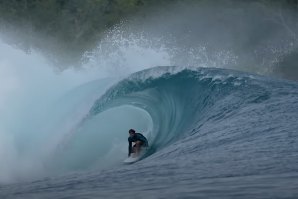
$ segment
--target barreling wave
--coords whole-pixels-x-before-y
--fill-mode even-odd
[[[91,118],[109,109],[121,106],[127,105],[141,109],[148,113],[152,120],[153,125],[150,134],[150,138],[151,154],[164,147],[194,134],[203,134],[210,136],[207,132],[201,131],[207,126],[214,126],[238,119],[247,119],[247,121],[242,121],[238,123],[239,135],[236,137],[247,136],[240,127],[245,127],[247,131],[252,122],[252,118],[247,118],[245,109],[255,109],[259,111],[257,107],[261,104],[265,106],[280,97],[274,90],[275,87],[285,86],[285,90],[294,90],[298,86],[289,82],[275,80],[229,70],[216,69],[196,68],[166,67],[157,67],[136,73],[121,81],[111,88],[100,98],[95,102],[89,113],[88,118]],[[263,114],[270,118],[274,118],[273,114],[277,114],[267,109]],[[227,131],[222,136],[226,134],[232,135],[235,129],[229,129],[224,125]],[[216,139],[213,141],[222,142]]]
[[[103,168],[120,165],[127,152],[127,129],[133,128],[144,133],[148,137],[150,148],[144,159],[151,158],[157,155],[168,156],[168,152],[161,152],[165,150],[173,150],[172,154],[180,155],[198,150],[205,150],[215,148],[221,145],[228,147],[233,147],[232,141],[245,144],[245,140],[266,134],[273,135],[277,133],[294,131],[296,125],[295,118],[298,118],[298,102],[297,83],[288,81],[273,79],[231,70],[208,68],[189,68],[169,66],[149,69],[135,73],[115,84],[97,99],[91,107],[88,113],[61,142],[60,146],[54,154],[53,164],[56,170],[64,171],[97,168]],[[279,117],[280,113],[284,117]]]

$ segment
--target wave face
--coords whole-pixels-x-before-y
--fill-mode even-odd
[[[157,67],[132,74],[110,88],[95,101],[89,112],[76,128],[63,140],[64,148],[59,150],[60,162],[66,158],[66,162],[73,165],[66,167],[71,170],[86,168],[88,172],[78,172],[54,178],[50,178],[28,183],[22,183],[17,186],[9,185],[2,187],[0,197],[16,194],[22,198],[38,197],[43,198],[59,198],[70,196],[89,198],[102,197],[113,198],[117,197],[128,198],[134,197],[149,198],[169,197],[178,198],[204,197],[208,196],[226,198],[236,197],[255,198],[290,197],[297,196],[298,176],[298,122],[298,83],[268,78],[229,70],[200,68]],[[121,164],[127,153],[127,131],[129,127],[145,133],[149,140],[150,149],[148,154],[140,161],[132,165]],[[106,164],[105,170],[92,170],[98,165]],[[98,129],[99,134],[91,133],[94,128]]]
[[[223,139],[234,141],[241,137],[249,137],[260,134],[265,132],[272,133],[276,130],[281,131],[280,126],[284,132],[293,131],[295,127],[291,124],[284,128],[284,124],[288,122],[294,122],[297,116],[294,110],[297,110],[297,93],[295,84],[285,83],[281,81],[275,81],[261,77],[244,74],[229,70],[207,69],[182,69],[178,67],[163,67],[147,70],[137,73],[122,81],[112,88],[94,104],[89,114],[92,117],[111,107],[126,105],[131,105],[142,109],[149,113],[152,118],[154,126],[152,132],[152,147],[161,148],[172,144],[186,137],[198,136],[205,139],[204,135],[213,136],[220,139],[214,139],[214,145],[218,145]],[[291,110],[287,117],[280,118],[280,114],[285,113],[285,110]]]

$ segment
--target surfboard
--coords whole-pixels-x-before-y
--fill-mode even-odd
[[[129,157],[123,161],[124,163],[129,164],[136,162],[141,159],[146,152],[147,151],[147,147],[142,147],[140,152],[138,156],[134,153],[131,153]]]
[[[141,156],[139,155],[140,156],[136,156],[133,152],[128,158],[124,160],[124,163],[129,163],[127,164],[132,163],[133,163],[139,160]]]

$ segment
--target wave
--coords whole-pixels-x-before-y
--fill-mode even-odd
[[[26,134],[14,132],[10,137],[1,137],[5,140],[12,141],[3,146],[7,154],[16,155],[5,166],[4,170],[8,172],[0,182],[19,181],[77,171],[85,171],[112,168],[121,168],[122,161],[127,155],[127,144],[128,129],[133,128],[145,135],[149,141],[150,149],[144,158],[139,164],[150,164],[161,162],[169,163],[173,159],[178,159],[199,153],[201,157],[205,157],[204,151],[215,150],[221,147],[228,148],[242,148],[247,145],[251,145],[247,150],[254,154],[253,149],[262,146],[256,141],[278,137],[283,139],[270,140],[266,149],[278,155],[275,144],[292,155],[297,148],[293,143],[297,143],[296,126],[298,103],[297,83],[225,69],[165,66],[153,68],[141,71],[128,76],[120,81],[116,79],[105,79],[86,83],[68,92],[57,101],[38,111],[31,107],[36,119],[32,122],[25,120],[19,127],[26,126],[23,130]],[[292,158],[285,160],[293,163]],[[188,157],[195,161],[197,157]],[[18,160],[19,155],[24,158]]]
[[[71,149],[63,157],[72,155],[76,160],[72,164],[80,163],[79,167],[72,165],[71,168],[88,168],[92,165],[98,167],[103,166],[119,165],[125,156],[127,149],[127,129],[136,127],[138,131],[144,132],[149,139],[150,149],[147,155],[151,158],[159,154],[160,156],[169,155],[169,152],[160,152],[164,150],[173,150],[175,155],[186,152],[192,154],[195,147],[204,150],[211,148],[215,148],[221,145],[228,147],[234,142],[239,142],[245,144],[245,140],[260,136],[279,134],[286,131],[293,132],[296,127],[295,118],[297,118],[298,103],[297,83],[269,78],[230,70],[206,68],[196,68],[170,67],[158,67],[135,73],[119,82],[105,92],[100,98],[96,100],[86,117],[80,123],[67,141],[68,148],[74,148],[79,146],[72,143],[76,142],[81,144],[80,149],[90,145],[94,146],[82,151]],[[89,157],[89,161],[83,161],[87,156]],[[95,131],[92,135],[87,133]],[[282,112],[283,117],[278,116]]]
[[[260,76],[229,70],[205,68],[169,67],[153,68],[135,73],[118,82],[104,92],[98,85],[101,81],[96,81],[71,92],[66,98],[75,98],[82,90],[90,90],[84,95],[84,100],[74,99],[75,104],[82,104],[95,92],[97,97],[84,113],[78,123],[72,125],[73,129],[61,135],[60,144],[45,163],[48,177],[58,173],[63,175],[20,184],[1,187],[1,195],[5,196],[12,193],[17,193],[23,198],[35,196],[42,197],[64,197],[75,193],[81,196],[83,190],[86,197],[102,196],[107,197],[129,197],[137,192],[141,194],[148,193],[148,197],[158,197],[161,190],[166,190],[166,196],[190,197],[200,195],[204,196],[212,194],[230,196],[278,196],[296,194],[297,181],[298,123],[298,84],[294,82]],[[131,165],[123,165],[122,161],[127,155],[127,131],[131,127],[148,136],[150,148],[149,153],[141,160]],[[133,187],[133,194],[126,191]],[[137,181],[134,176],[142,175]],[[72,109],[72,102],[68,108]]]

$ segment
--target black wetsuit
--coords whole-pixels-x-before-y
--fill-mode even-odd
[[[132,152],[132,142],[141,141],[142,143],[142,145],[140,146],[148,147],[148,142],[145,136],[144,136],[140,133],[134,133],[136,134],[132,137],[128,137],[129,147],[129,152],[128,157]]]

